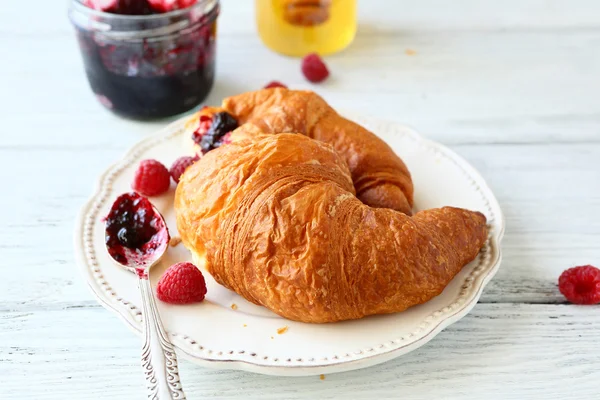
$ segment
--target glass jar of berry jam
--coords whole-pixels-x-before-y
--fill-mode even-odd
[[[135,119],[152,119],[172,116],[190,110],[204,100],[214,84],[216,24],[220,6],[218,0],[197,0],[189,7],[166,12],[157,12],[148,5],[137,10],[119,9],[103,11],[91,8],[88,0],[74,0],[71,4],[69,15],[77,34],[88,80],[93,91],[102,104],[118,114]]]

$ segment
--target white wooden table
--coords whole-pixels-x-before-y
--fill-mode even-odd
[[[333,77],[318,88],[309,85],[300,74],[298,60],[281,57],[265,49],[255,32],[252,1],[225,0],[220,21],[217,83],[207,102],[216,104],[225,96],[257,88],[275,78],[296,88],[314,88],[335,106],[406,123],[434,140],[444,143],[470,161],[486,178],[502,204],[507,221],[502,268],[471,313],[422,348],[402,358],[363,371],[311,378],[276,378],[240,372],[208,370],[182,361],[182,378],[189,398],[249,398],[272,399],[387,398],[600,399],[600,308],[567,305],[555,286],[560,272],[573,265],[600,264],[600,3],[596,0],[483,0],[361,1],[359,36],[346,52],[327,58]],[[0,118],[3,128],[0,136],[1,208],[0,252],[0,399],[143,399],[144,385],[139,363],[140,341],[112,314],[93,301],[73,261],[72,230],[79,207],[90,194],[97,175],[132,145],[166,123],[140,123],[119,119],[100,107],[87,85],[76,44],[62,1],[30,0],[26,2],[5,1],[0,8]]]

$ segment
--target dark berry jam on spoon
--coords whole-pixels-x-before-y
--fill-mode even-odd
[[[164,219],[148,199],[134,192],[120,195],[114,203],[105,221],[105,241],[108,252],[113,259],[120,264],[138,273],[145,273],[146,269],[159,260],[167,248],[169,240],[169,234]]]

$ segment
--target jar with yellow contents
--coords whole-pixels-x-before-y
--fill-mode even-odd
[[[258,31],[263,42],[274,51],[291,56],[304,56],[309,53],[317,53],[323,55],[335,53],[347,47],[352,41],[356,33],[357,17],[357,0],[255,0]]]

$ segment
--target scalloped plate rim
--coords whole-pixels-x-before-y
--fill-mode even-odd
[[[308,376],[344,372],[368,367],[382,363],[406,354],[424,345],[436,336],[444,329],[464,317],[477,303],[485,287],[495,275],[499,268],[502,260],[501,242],[505,231],[505,220],[500,206],[491,189],[479,172],[462,157],[443,145],[420,135],[417,131],[405,125],[372,117],[366,117],[356,113],[344,112],[343,115],[354,115],[354,120],[383,124],[388,128],[408,134],[413,139],[423,145],[434,148],[456,163],[480,188],[484,197],[489,203],[489,207],[496,213],[495,228],[489,239],[492,244],[493,256],[488,267],[482,274],[474,278],[474,289],[467,297],[465,303],[451,314],[441,318],[429,329],[425,330],[421,336],[398,347],[350,360],[327,361],[320,364],[298,365],[273,365],[239,359],[217,359],[193,355],[180,345],[177,335],[169,334],[179,356],[196,364],[216,369],[239,370],[277,376]],[[96,200],[105,188],[107,177],[127,159],[133,156],[139,148],[158,139],[165,137],[178,129],[182,129],[191,116],[187,116],[171,123],[154,134],[137,142],[125,152],[119,160],[111,164],[100,176],[94,186],[93,194],[84,204],[76,219],[74,233],[74,242],[76,261],[88,287],[98,302],[105,308],[116,314],[137,336],[141,336],[141,325],[131,317],[131,313],[116,304],[105,296],[95,280],[85,255],[83,243],[85,220]]]

